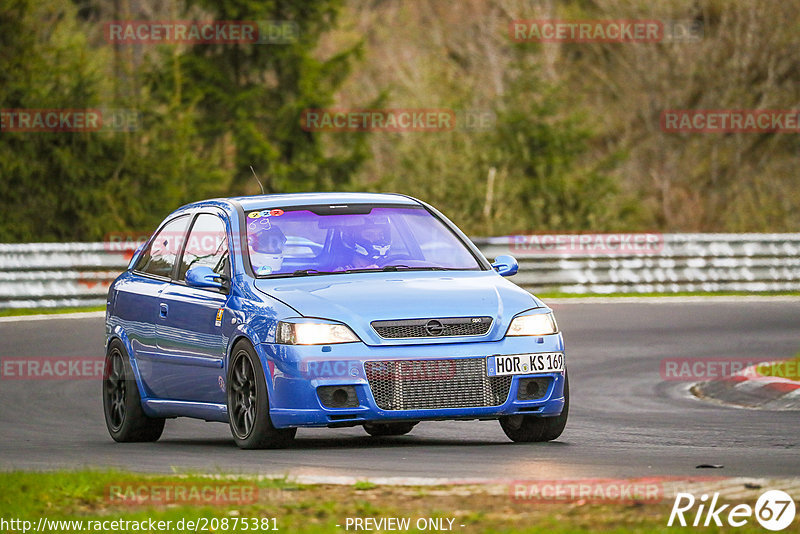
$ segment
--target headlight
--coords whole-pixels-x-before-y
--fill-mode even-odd
[[[542,336],[557,333],[558,329],[553,312],[520,316],[513,319],[506,335],[509,336]]]
[[[304,345],[332,344],[354,342],[360,341],[359,339],[347,326],[340,324],[310,323],[292,323],[280,321],[278,324],[276,336],[276,342],[281,344]]]

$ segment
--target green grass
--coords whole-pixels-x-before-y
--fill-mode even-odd
[[[582,531],[651,533],[675,531],[666,525],[672,502],[612,504],[596,504],[581,502],[551,504],[514,500],[506,493],[493,494],[478,486],[403,487],[378,485],[362,482],[350,486],[302,485],[279,479],[257,480],[241,477],[225,477],[221,480],[195,475],[144,475],[121,471],[40,472],[0,472],[0,518],[32,521],[34,530],[40,518],[91,521],[119,520],[138,521],[171,521],[174,526],[181,520],[229,520],[227,531],[218,523],[213,532],[233,532],[232,521],[255,518],[261,525],[264,518],[273,518],[279,531],[309,533],[345,532],[347,518],[374,518],[407,517],[414,523],[419,517],[453,519],[453,532],[553,533],[558,534]],[[184,487],[206,487],[210,484],[225,484],[241,487],[257,487],[256,498],[245,502],[201,505],[180,503],[139,505],[121,503],[110,496],[109,487],[137,488],[162,487],[178,484]],[[735,530],[742,533],[764,531],[752,520],[747,526]],[[177,530],[173,527],[169,532],[210,530],[196,527]],[[702,532],[717,533],[718,528],[704,528]],[[130,527],[113,530],[123,532],[137,531]],[[74,530],[63,526],[58,532],[70,532]]]
[[[72,307],[68,308],[64,307],[60,308],[24,308],[0,309],[0,317],[46,314],[58,314],[69,313],[86,312],[105,311],[105,306],[89,306],[85,307]]]
[[[792,358],[782,361],[775,362],[770,365],[759,366],[756,371],[763,376],[767,376],[780,377],[798,381],[800,381],[800,352]]]

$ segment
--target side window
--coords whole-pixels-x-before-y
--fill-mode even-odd
[[[196,218],[188,237],[185,250],[180,263],[178,279],[184,281],[186,272],[192,267],[203,266],[209,267],[218,274],[225,275],[229,260],[227,234],[224,222],[219,216],[208,214],[201,214]]]
[[[166,224],[153,240],[148,248],[142,254],[134,270],[142,272],[169,278],[183,242],[190,217],[182,216]]]

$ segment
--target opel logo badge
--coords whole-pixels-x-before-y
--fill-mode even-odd
[[[425,325],[425,329],[428,334],[432,336],[437,336],[441,335],[444,331],[445,327],[440,321],[433,319],[428,321]]]

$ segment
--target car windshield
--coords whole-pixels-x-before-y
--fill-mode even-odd
[[[481,270],[479,262],[457,236],[438,219],[422,207],[382,207],[365,205],[337,206],[324,205],[298,208],[268,209],[247,212],[246,217],[248,252],[253,271],[258,276],[301,276],[321,274],[339,274],[351,272],[409,270]]]

